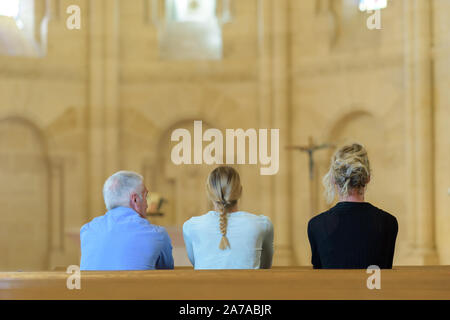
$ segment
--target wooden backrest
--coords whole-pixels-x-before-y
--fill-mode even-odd
[[[269,270],[194,270],[190,268],[177,268],[173,270],[131,271],[82,271],[80,278],[81,289],[67,289],[67,282],[70,275],[63,271],[37,272],[16,272],[0,273],[0,299],[160,299],[169,300],[192,299],[239,299],[254,299],[258,300],[273,299],[291,300],[304,299],[450,299],[450,266],[431,266],[427,267],[397,267],[392,270],[381,270],[381,289],[368,289],[367,280],[372,275],[363,270],[314,270],[309,267],[275,267]]]

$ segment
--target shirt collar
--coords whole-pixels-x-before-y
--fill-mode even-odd
[[[136,211],[131,208],[127,207],[119,206],[120,207],[116,207],[110,210],[105,214],[110,215],[133,215],[135,214],[141,216]]]

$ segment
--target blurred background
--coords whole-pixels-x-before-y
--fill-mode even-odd
[[[148,220],[167,228],[172,239],[176,266],[188,265],[181,230],[182,224],[192,216],[204,214],[209,209],[205,189],[205,179],[215,165],[175,165],[171,160],[171,133],[179,127],[193,131],[194,119],[203,121],[203,129],[280,129],[279,170],[275,175],[260,175],[260,165],[241,164],[235,166],[241,174],[243,193],[240,209],[270,217],[275,226],[275,248],[274,265],[310,265],[310,250],[307,234],[308,219],[330,207],[325,203],[321,182],[336,146],[355,141],[366,145],[373,171],[365,200],[397,216],[399,227],[394,265],[450,264],[450,18],[450,1],[443,0],[31,0],[0,0],[0,271],[48,270],[79,263],[79,230],[82,225],[105,212],[101,190],[105,179],[117,170],[133,170],[143,175],[153,200]],[[324,144],[323,148],[309,154],[303,150]]]

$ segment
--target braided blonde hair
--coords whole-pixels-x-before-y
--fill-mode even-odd
[[[227,214],[236,204],[242,193],[242,188],[239,175],[237,171],[231,167],[227,166],[220,166],[213,170],[208,176],[206,185],[208,196],[215,206],[220,212],[220,230],[222,237],[219,245],[219,249],[223,250],[230,246],[229,242],[226,236],[227,224]]]
[[[325,187],[325,195],[328,203],[332,203],[335,197],[335,189],[337,186],[340,196],[347,196],[352,192],[356,191],[360,194],[364,193],[364,189],[370,179],[370,166],[366,149],[361,144],[353,143],[354,144],[344,146],[337,150],[331,160],[331,164],[329,170],[322,180]]]

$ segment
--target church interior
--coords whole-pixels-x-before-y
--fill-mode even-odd
[[[274,266],[311,266],[311,251],[307,234],[307,223],[312,217],[328,209],[321,183],[336,147],[351,142],[359,142],[367,148],[372,170],[365,200],[393,214],[398,220],[399,228],[393,266],[450,265],[450,75],[450,0],[217,0],[0,0],[0,271],[49,271],[80,264],[79,233],[81,226],[106,212],[101,191],[105,180],[120,169],[141,173],[150,192],[148,218],[151,223],[165,227],[171,237],[175,266],[191,266],[186,256],[181,225],[190,218],[206,213],[210,208],[205,189],[207,174],[218,164],[175,164],[171,156],[173,130],[186,128],[194,137],[195,121],[202,121],[203,131],[213,127],[225,135],[226,129],[279,129],[278,172],[263,176],[261,161],[232,164],[240,173],[243,191],[239,209],[269,217],[274,225]]]

